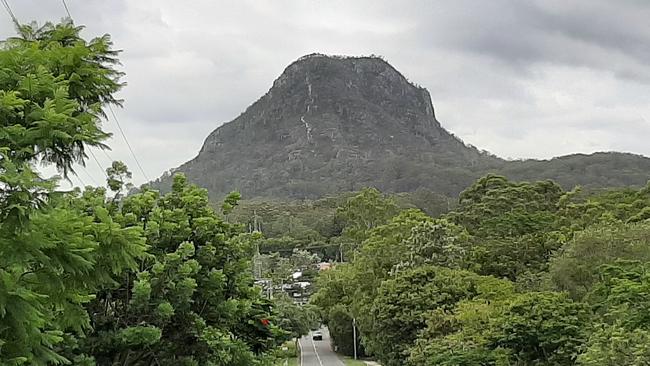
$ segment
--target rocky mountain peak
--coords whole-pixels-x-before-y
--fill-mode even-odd
[[[376,56],[360,57],[331,56],[320,54],[310,54],[300,58],[288,66],[280,76],[274,82],[269,94],[290,89],[304,94],[306,88],[306,95],[312,99],[319,97],[328,97],[334,99],[340,99],[351,94],[372,101],[381,101],[384,106],[388,106],[390,102],[418,102],[411,107],[421,108],[435,120],[431,98],[426,89],[417,86],[408,81],[404,76],[386,61]],[[338,93],[333,95],[327,91]]]
[[[444,129],[436,119],[430,95],[427,90],[412,83],[386,61],[378,57],[347,57],[313,54],[302,57],[290,64],[274,82],[270,90],[235,119],[215,129],[206,139],[197,157],[174,170],[184,172],[190,180],[208,189],[215,199],[233,190],[239,190],[245,197],[316,198],[327,194],[359,189],[366,186],[373,186],[385,191],[404,192],[422,188],[448,195],[455,195],[479,176],[489,171],[501,171],[508,166],[517,167],[518,163],[510,163],[467,145]],[[172,181],[167,174],[152,184],[165,191]],[[646,164],[647,160],[638,160],[633,164]]]

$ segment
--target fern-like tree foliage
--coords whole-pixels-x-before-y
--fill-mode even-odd
[[[21,26],[18,37],[5,40],[0,46],[0,365],[43,365],[60,364],[93,365],[253,365],[265,362],[265,354],[288,335],[275,325],[270,303],[263,300],[252,282],[249,257],[254,236],[241,234],[241,226],[224,222],[209,206],[206,192],[189,184],[182,175],[176,178],[172,192],[164,196],[147,189],[125,198],[131,174],[123,163],[115,161],[107,171],[108,186],[116,195],[108,199],[105,189],[87,187],[85,191],[58,192],[56,179],[44,179],[36,169],[36,164],[54,165],[65,179],[74,171],[74,163],[84,164],[88,147],[108,148],[102,143],[111,135],[100,128],[104,107],[109,104],[120,105],[113,95],[122,87],[117,56],[108,35],[87,41],[79,35],[83,28],[65,23]],[[227,202],[228,208],[236,206],[238,197],[235,193]]]
[[[147,247],[139,227],[123,228],[115,223],[101,203],[90,211],[74,207],[74,198],[54,193],[56,181],[42,178],[33,166],[37,163],[54,164],[65,177],[72,171],[74,163],[83,163],[87,146],[104,147],[102,143],[109,135],[100,128],[103,104],[119,102],[111,96],[121,88],[120,73],[112,67],[118,62],[108,35],[87,42],[80,37],[81,28],[68,23],[58,25],[48,24],[39,28],[34,25],[19,27],[20,36],[2,42],[0,52],[0,192],[0,358],[4,364],[22,364],[39,365],[66,361],[54,350],[70,334],[82,334],[90,329],[90,318],[84,307],[99,289],[113,284],[113,277],[126,269],[135,268],[139,259],[144,256]]]

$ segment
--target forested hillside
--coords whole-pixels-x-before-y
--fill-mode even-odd
[[[265,237],[258,242],[261,253],[289,253],[294,249],[305,249],[309,248],[310,252],[316,253],[324,260],[338,260],[342,252],[346,252],[350,250],[349,246],[341,240],[341,234],[346,224],[341,212],[341,207],[359,192],[347,192],[315,200],[303,200],[289,201],[274,199],[265,199],[242,200],[228,217],[229,220],[243,223],[250,230],[260,231]],[[391,194],[390,196],[398,209],[417,208],[430,215],[436,217],[447,212],[456,204],[456,200],[424,190],[420,190],[412,193]],[[376,195],[382,195],[379,191],[367,190],[365,194]]]

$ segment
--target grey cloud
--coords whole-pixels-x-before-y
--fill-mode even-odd
[[[526,72],[531,64],[546,62],[591,67],[608,70],[621,77],[630,78],[641,78],[646,82],[650,82],[650,74],[645,61],[650,55],[650,26],[648,22],[649,9],[630,2],[578,1],[569,2],[496,0],[483,2],[467,0],[454,2],[443,11],[438,7],[430,7],[422,9],[435,21],[421,23],[421,36],[425,44],[441,44],[456,51],[489,56]]]
[[[439,120],[449,129],[467,142],[502,156],[546,158],[561,154],[615,149],[650,155],[647,137],[650,133],[650,69],[650,3],[645,1],[565,0],[477,0],[437,1],[340,0],[324,1],[279,0],[271,2],[250,0],[234,1],[195,0],[189,3],[169,0],[66,0],[77,23],[87,25],[86,36],[111,33],[117,48],[123,49],[122,59],[128,85],[121,93],[126,107],[118,112],[123,126],[151,179],[195,156],[207,134],[222,123],[231,120],[268,90],[275,78],[296,58],[312,52],[354,55],[380,54],[411,80],[430,90]],[[56,21],[66,14],[59,0],[8,0],[21,20]],[[118,133],[112,138],[110,156],[136,167]],[[14,34],[11,23],[0,13],[0,39]],[[87,171],[101,181],[101,169],[89,161]],[[135,184],[145,180],[134,169]],[[117,133],[109,121],[106,128]],[[109,159],[100,154],[103,164]]]

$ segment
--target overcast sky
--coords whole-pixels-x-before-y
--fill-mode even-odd
[[[409,79],[430,90],[437,117],[443,126],[467,142],[505,158],[547,158],[568,153],[618,150],[650,156],[650,0],[636,0],[450,1],[319,1],[109,0],[66,0],[76,24],[86,25],[86,37],[110,33],[119,50],[128,85],[120,94],[125,100],[124,110],[115,111],[149,179],[196,156],[207,133],[235,117],[267,91],[286,66],[300,56],[314,52],[343,55],[381,55]],[[19,21],[57,21],[65,15],[61,0],[8,0]],[[145,182],[111,120],[105,126],[114,133],[109,154],[95,153],[101,165],[107,166],[110,158],[123,160],[132,168],[136,185]],[[80,175],[87,185],[104,180],[100,170],[92,159]],[[0,39],[15,34],[5,13],[0,14]]]

